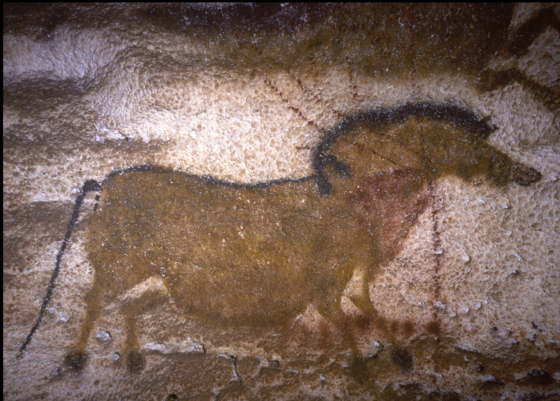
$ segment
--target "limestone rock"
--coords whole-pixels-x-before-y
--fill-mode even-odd
[[[4,399],[378,399],[558,399],[560,343],[560,227],[559,6],[555,4],[80,4],[13,4],[3,6],[3,315]]]

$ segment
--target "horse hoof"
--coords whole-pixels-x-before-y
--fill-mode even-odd
[[[144,369],[145,365],[145,360],[139,352],[135,351],[132,351],[128,353],[127,360],[127,366],[130,372],[138,372]]]
[[[71,351],[66,355],[64,363],[72,371],[77,372],[81,372],[84,368],[88,359],[88,355],[83,351],[79,350]]]

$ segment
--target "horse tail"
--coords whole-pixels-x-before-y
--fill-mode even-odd
[[[20,354],[24,351],[30,343],[42,320],[44,314],[51,300],[56,280],[59,273],[63,256],[70,240],[77,221],[78,220],[81,206],[86,196],[89,192],[98,191],[101,189],[101,184],[94,180],[87,180],[82,187],[82,191],[76,199],[72,216],[68,224],[66,235],[57,254],[55,267],[48,285],[46,293],[44,297],[37,321],[36,322],[29,332],[19,350]]]

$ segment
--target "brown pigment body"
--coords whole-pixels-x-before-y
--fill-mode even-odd
[[[263,188],[253,187],[242,189],[218,184],[196,177],[165,173],[144,172],[115,177],[104,189],[103,200],[88,246],[96,271],[103,270],[92,292],[103,291],[105,301],[153,276],[161,276],[165,281],[179,309],[213,320],[252,325],[278,324],[304,310],[312,300],[321,311],[331,313],[356,265],[376,265],[377,258],[374,240],[369,232],[359,226],[356,211],[334,197],[321,197],[314,182],[294,183],[288,182]]]
[[[117,175],[103,185],[100,204],[89,230],[87,248],[95,273],[93,289],[86,295],[87,313],[80,338],[69,358],[83,354],[90,333],[98,314],[120,296],[151,277],[161,277],[178,308],[198,320],[217,325],[270,326],[283,324],[300,314],[311,304],[325,317],[338,324],[345,318],[340,306],[341,296],[355,269],[362,268],[366,271],[361,292],[351,300],[369,317],[383,324],[369,300],[368,285],[382,265],[391,261],[400,251],[411,227],[429,204],[428,184],[445,174],[454,174],[464,179],[481,176],[494,185],[504,185],[513,181],[525,186],[540,179],[539,173],[514,161],[486,143],[485,136],[474,135],[471,128],[418,116],[411,116],[396,124],[374,126],[366,122],[349,124],[343,135],[323,150],[331,162],[344,163],[344,173],[327,164],[324,171],[333,188],[327,196],[321,192],[316,180],[282,182],[251,186],[233,185],[161,169]],[[144,306],[139,302],[123,308],[129,320],[142,313]],[[130,324],[128,350],[138,349],[133,324]]]

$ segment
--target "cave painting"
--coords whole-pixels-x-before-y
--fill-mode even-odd
[[[362,288],[350,299],[372,322],[382,320],[370,300],[368,283],[375,278],[380,268],[398,255],[410,230],[430,203],[434,183],[443,175],[453,175],[468,182],[481,179],[490,185],[503,186],[513,183],[525,186],[538,181],[542,175],[534,169],[517,162],[487,143],[487,138],[497,128],[470,111],[451,105],[416,103],[395,108],[366,111],[344,117],[337,126],[327,132],[314,149],[313,164],[315,174],[307,179],[275,181],[250,185],[233,184],[150,166],[143,166],[113,173],[102,183],[88,181],[77,201],[73,221],[77,219],[81,203],[88,191],[101,191],[100,198],[88,230],[87,251],[95,271],[93,287],[86,295],[87,312],[78,337],[65,362],[73,369],[81,369],[86,361],[86,345],[98,316],[121,295],[153,276],[160,277],[179,310],[197,319],[217,325],[276,326],[288,322],[311,305],[323,316],[341,327],[345,318],[341,305],[341,297],[356,268],[365,271]],[[143,364],[135,334],[134,317],[142,312],[142,303],[123,307],[123,313],[129,318],[127,352],[131,370],[141,369]],[[22,348],[28,344],[40,318]],[[53,290],[50,286],[44,306]],[[71,237],[72,223],[66,241]]]

